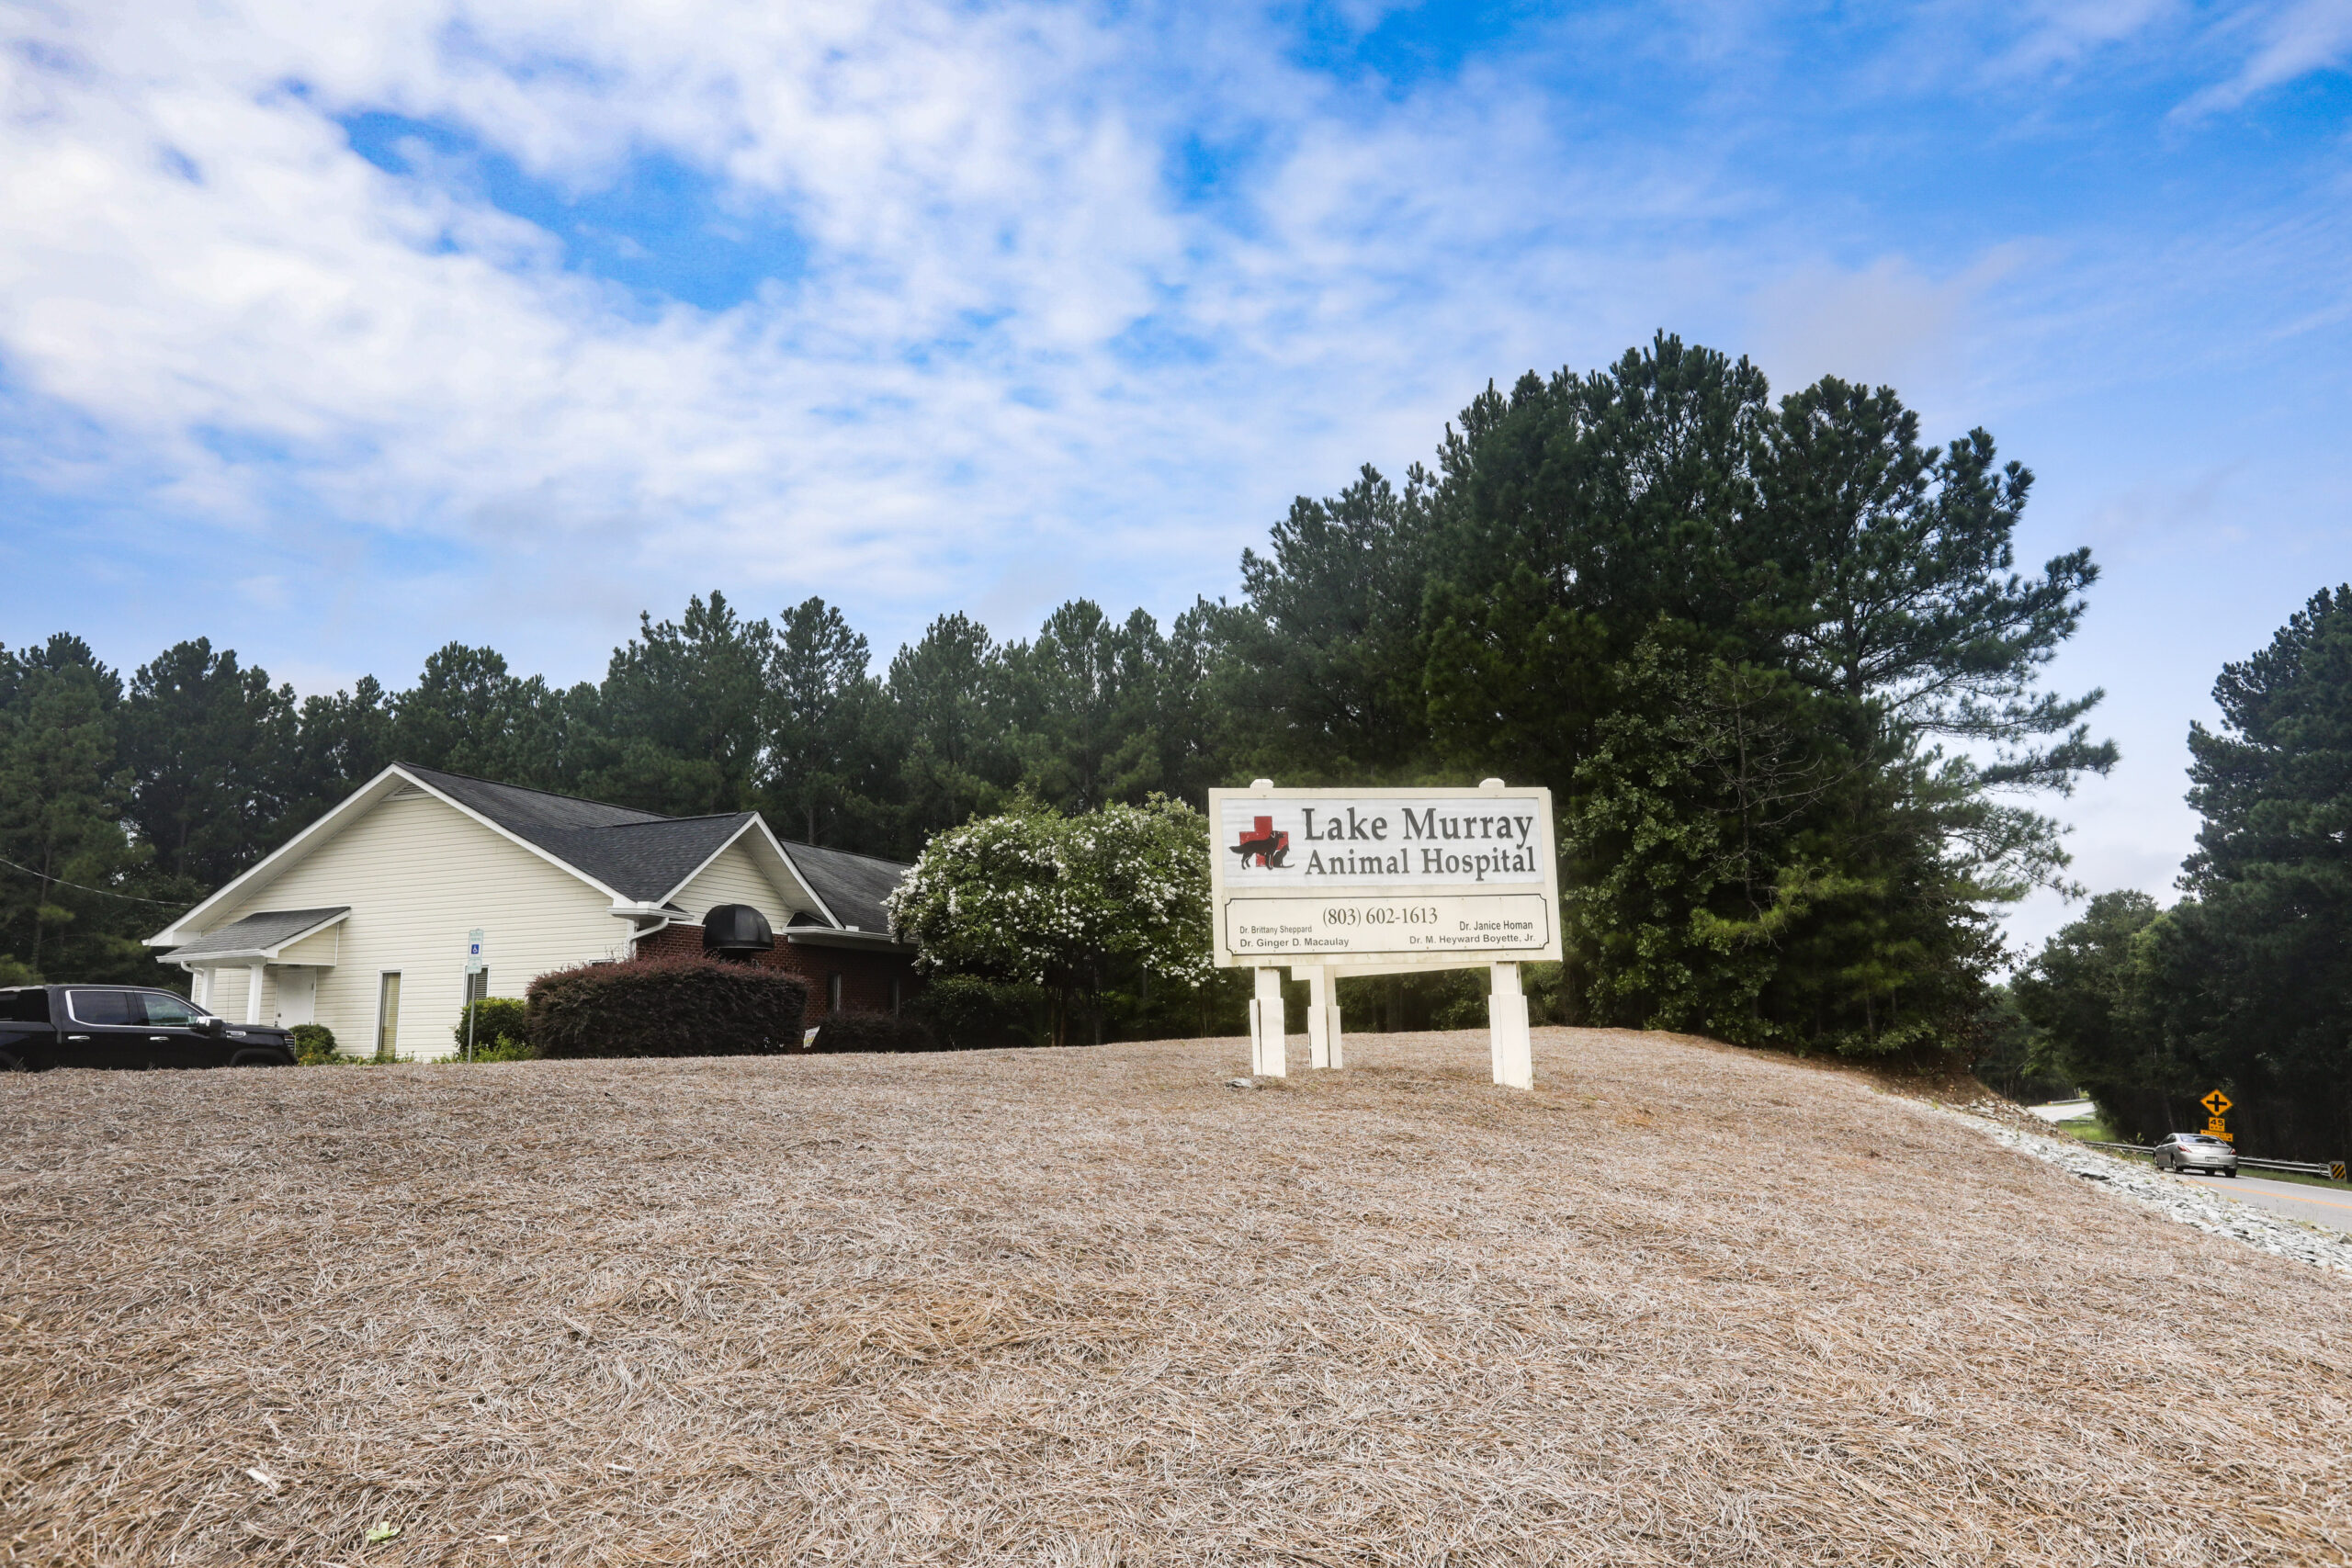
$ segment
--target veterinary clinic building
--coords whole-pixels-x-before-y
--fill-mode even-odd
[[[427,1058],[449,1055],[468,989],[467,937],[481,930],[487,967],[471,994],[521,998],[533,979],[550,970],[639,955],[700,954],[702,917],[718,905],[748,905],[768,919],[776,946],[754,958],[808,980],[810,1021],[827,1010],[894,1012],[912,987],[911,948],[890,941],[883,900],[909,868],[897,863],[778,840],[756,812],[680,819],[396,762],[282,847],[148,942],[191,976],[195,1001],[233,1021],[285,1026],[324,1023],[345,1055]]]

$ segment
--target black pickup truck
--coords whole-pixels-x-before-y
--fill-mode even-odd
[[[291,1066],[297,1060],[289,1034],[281,1029],[252,1025],[232,1025],[173,993],[158,989],[116,986],[54,985],[0,988],[0,1071],[40,1070],[51,1067],[133,1068],[189,1068],[231,1066]]]

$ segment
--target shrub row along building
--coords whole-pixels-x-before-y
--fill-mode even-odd
[[[195,1001],[235,1021],[329,1026],[345,1054],[418,1058],[448,1055],[467,995],[521,997],[537,976],[569,965],[703,952],[702,919],[714,908],[739,904],[760,911],[779,939],[753,958],[807,979],[812,1017],[822,1011],[895,1012],[913,984],[912,948],[891,941],[883,900],[909,868],[897,863],[779,840],[755,811],[680,819],[396,762],[309,828],[148,941],[191,976]],[[482,931],[485,970],[469,979],[469,934]]]

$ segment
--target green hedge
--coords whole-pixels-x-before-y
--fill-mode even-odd
[[[792,1051],[800,1047],[807,991],[801,981],[774,969],[699,959],[666,958],[582,966],[544,974],[529,987],[526,1030],[530,1045],[549,1058],[718,1055]]]
[[[929,1052],[945,1048],[930,1029],[918,1021],[877,1013],[841,1012],[828,1014],[820,1022],[809,1048],[812,1052],[835,1054]]]
[[[335,1036],[327,1026],[315,1023],[294,1025],[288,1032],[300,1065],[332,1065],[343,1059],[338,1055]]]
[[[1042,987],[958,975],[933,976],[907,1003],[906,1016],[926,1026],[947,1049],[1023,1047],[1050,1043],[1050,998]]]
[[[474,1061],[503,1061],[533,1059],[539,1054],[529,1039],[526,1000],[510,998],[482,998],[461,1009],[452,1033],[456,1057],[463,1060],[467,1051],[469,1013],[472,1017]]]

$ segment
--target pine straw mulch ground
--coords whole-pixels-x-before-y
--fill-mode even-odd
[[[0,1085],[0,1562],[129,1563],[2297,1562],[2344,1562],[2352,1523],[2352,1284],[2161,1220],[1846,1075],[1666,1036],[1542,1030],[1532,1095],[1487,1084],[1482,1034],[1354,1037],[1350,1071],[1237,1092],[1241,1042],[1162,1043],[1053,1053],[15,1077]]]

